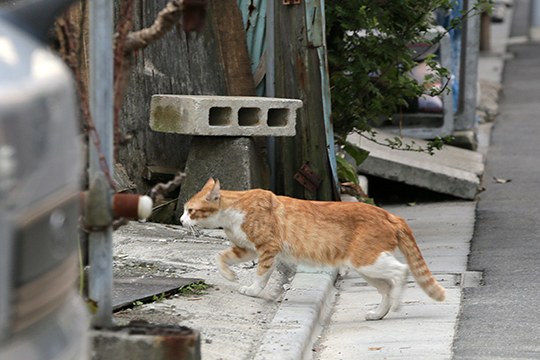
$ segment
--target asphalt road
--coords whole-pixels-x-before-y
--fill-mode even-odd
[[[507,51],[515,56],[506,61],[503,78],[503,95],[500,102],[500,114],[496,120],[488,156],[484,178],[486,190],[481,194],[477,209],[477,215],[468,268],[484,272],[484,285],[476,288],[465,289],[460,319],[454,343],[454,359],[540,359],[540,147],[538,137],[540,133],[540,44],[511,45]],[[520,35],[528,13],[524,7],[529,1],[517,1],[512,35]]]

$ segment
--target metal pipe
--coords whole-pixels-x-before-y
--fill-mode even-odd
[[[266,59],[265,92],[267,97],[275,97],[275,29],[274,31],[275,23],[275,8],[274,1],[267,0],[266,3],[267,8],[266,11],[266,48],[265,53]],[[267,142],[267,153],[270,170],[270,189],[275,192],[276,190],[276,141],[275,137],[268,137]]]
[[[91,180],[104,177],[100,165],[100,156],[103,155],[107,163],[108,170],[112,175],[113,146],[113,2],[109,0],[94,0],[89,3],[90,13],[90,45],[89,49],[90,75],[90,108],[96,129],[101,141],[101,149],[96,149],[94,145],[89,145],[89,176]],[[103,231],[93,232],[89,235],[89,298],[97,302],[97,310],[92,319],[92,324],[97,327],[107,327],[112,325],[112,226],[106,226]]]
[[[152,213],[153,202],[150,196],[126,193],[117,193],[112,196],[112,204],[103,204],[100,208],[105,206],[110,209],[111,213],[103,215],[104,211],[100,211],[99,215],[103,218],[105,223],[108,224],[114,219],[115,220],[122,218],[133,220],[146,220]],[[92,211],[92,207],[101,200],[95,198],[100,195],[94,192],[95,188],[89,191],[81,192],[79,196],[80,203],[83,216],[87,225],[92,226],[98,226],[99,219],[96,219],[92,214],[88,214],[88,211]],[[106,180],[102,183],[107,185]]]

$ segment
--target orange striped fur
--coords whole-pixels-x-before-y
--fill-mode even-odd
[[[264,287],[278,259],[314,265],[346,266],[355,269],[382,294],[383,300],[377,309],[365,317],[370,320],[383,318],[391,307],[397,308],[407,277],[407,268],[393,257],[392,253],[397,247],[404,254],[413,276],[422,289],[434,300],[441,301],[445,299],[445,290],[437,282],[428,268],[417,245],[411,230],[404,220],[380,208],[363,203],[307,201],[276,195],[267,190],[229,191],[221,190],[219,182],[210,178],[202,190],[187,201],[181,220],[184,226],[211,228],[222,227],[231,241],[231,247],[218,255],[218,267],[222,275],[233,281],[236,276],[229,266],[236,263],[258,259],[257,275],[254,284],[240,288],[241,293],[255,297]]]

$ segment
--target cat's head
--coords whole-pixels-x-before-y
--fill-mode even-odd
[[[183,215],[179,218],[182,225],[191,228],[198,226],[204,228],[216,228],[221,226],[219,222],[220,196],[220,185],[219,180],[215,180],[211,177],[201,190],[185,203]]]

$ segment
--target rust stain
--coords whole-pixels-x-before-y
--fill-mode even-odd
[[[162,347],[164,351],[164,359],[177,360],[194,360],[198,358],[196,355],[197,351],[197,340],[196,336],[192,333],[187,333],[189,334],[179,335],[165,336],[161,337],[160,341],[163,345]]]
[[[304,62],[301,56],[297,54],[296,61],[296,69],[298,80],[301,88],[305,93],[306,87],[306,67]]]

